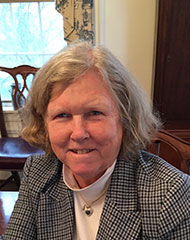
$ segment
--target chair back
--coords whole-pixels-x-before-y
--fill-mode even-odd
[[[8,135],[5,123],[3,108],[1,99],[0,95],[0,134],[1,132],[0,141],[0,170],[12,171],[10,176],[0,184],[0,189],[5,186],[14,179],[19,189],[20,183],[20,177],[17,171],[22,171],[22,170],[27,159],[30,155],[39,154],[43,154],[44,151],[33,146],[32,146],[26,141],[20,137],[12,137],[8,136]],[[23,65],[13,68],[0,67],[0,71],[8,73],[14,80],[10,80],[10,84],[12,88],[12,101],[14,110],[18,110],[20,108],[24,106],[26,98],[28,94],[29,89],[33,80],[34,74],[40,69],[27,65]],[[11,85],[12,81],[14,85]]]
[[[14,79],[14,83],[12,86],[12,100],[14,109],[16,110],[21,107],[25,104],[25,102],[29,88],[30,88],[28,80],[30,75],[32,75],[32,80],[35,73],[40,69],[35,67],[27,65],[21,65],[13,68],[1,67],[0,66],[0,71],[2,71],[8,73]]]
[[[190,142],[188,142],[164,130],[160,130],[157,135],[148,148],[148,152],[149,151],[157,155],[158,155],[177,168],[182,171],[186,173],[190,174]]]

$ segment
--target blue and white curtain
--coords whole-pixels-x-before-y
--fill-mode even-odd
[[[82,39],[90,41],[94,44],[95,42],[95,25],[94,27],[95,20],[95,16],[93,0],[56,0],[56,8],[59,13],[61,13],[64,19],[64,37],[68,44],[73,41],[78,39]]]

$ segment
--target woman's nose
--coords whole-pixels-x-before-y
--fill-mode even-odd
[[[72,130],[71,135],[72,136],[70,136],[73,141],[77,141],[79,142],[89,138],[89,134],[86,128],[86,125],[84,120],[80,117],[75,117],[77,118],[73,118]]]

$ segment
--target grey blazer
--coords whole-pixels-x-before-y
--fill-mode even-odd
[[[113,172],[110,185],[108,189],[97,235],[97,240],[134,240],[138,239],[151,240],[190,240],[190,177],[182,173],[158,157],[142,151],[137,158],[125,160],[118,159],[114,172]],[[24,179],[21,186],[18,200],[16,204],[5,234],[0,239],[13,240],[13,239],[22,240],[72,240],[75,223],[74,214],[74,206],[72,192],[67,188],[62,179],[62,163],[57,159],[42,155],[29,158],[25,166],[24,173]]]

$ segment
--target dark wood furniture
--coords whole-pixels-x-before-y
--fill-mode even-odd
[[[11,215],[16,201],[18,197],[18,192],[6,192],[1,191],[0,194],[0,235],[4,234],[6,228]]]
[[[15,108],[16,110],[23,106],[24,103],[29,89],[30,87],[30,83],[29,82],[31,74],[32,76],[32,80],[35,74],[35,73],[40,69],[35,67],[27,65],[21,65],[13,68],[9,68],[0,66],[0,71],[6,72],[7,73],[11,76],[14,81],[12,88],[13,88],[12,94],[14,110]]]
[[[3,112],[2,107],[1,98],[0,101],[0,130],[1,134],[0,143],[0,170],[9,171],[13,174],[0,185],[0,189],[8,183],[14,179],[17,184],[19,189],[20,183],[20,178],[18,172],[23,170],[23,167],[27,158],[32,154],[38,154],[43,153],[43,151],[30,145],[30,144],[20,137],[8,137],[7,131],[5,125]]]
[[[159,0],[158,3],[159,7],[158,14],[158,26],[157,39],[156,60],[155,69],[154,92],[154,105],[159,111],[165,126],[165,129],[185,140],[190,142],[190,72],[190,68],[189,64],[190,60],[190,31],[186,31],[190,28],[190,0]]]
[[[20,180],[19,176],[18,171],[22,171],[25,162],[29,155],[34,154],[43,153],[43,151],[32,146],[20,137],[9,137],[8,135],[4,118],[4,113],[2,105],[1,98],[0,99],[0,131],[1,135],[0,142],[0,170],[11,171],[12,175],[5,181],[0,185],[0,189],[9,182],[13,179],[15,180],[19,188],[20,184]],[[33,76],[38,69],[27,65],[24,65],[13,68],[4,68],[0,67],[0,70],[9,73],[13,77],[15,84],[15,90],[13,95],[14,107],[16,110],[23,106],[23,100],[25,103],[25,98],[24,91],[28,91],[27,78],[31,73]],[[20,88],[17,79],[18,75],[22,76],[23,80],[23,84]]]
[[[155,139],[153,140],[151,145],[148,147],[148,151],[149,151],[157,155],[158,155],[177,168],[185,173],[186,173],[190,174],[190,142],[188,142],[164,130],[160,130],[157,135]]]

